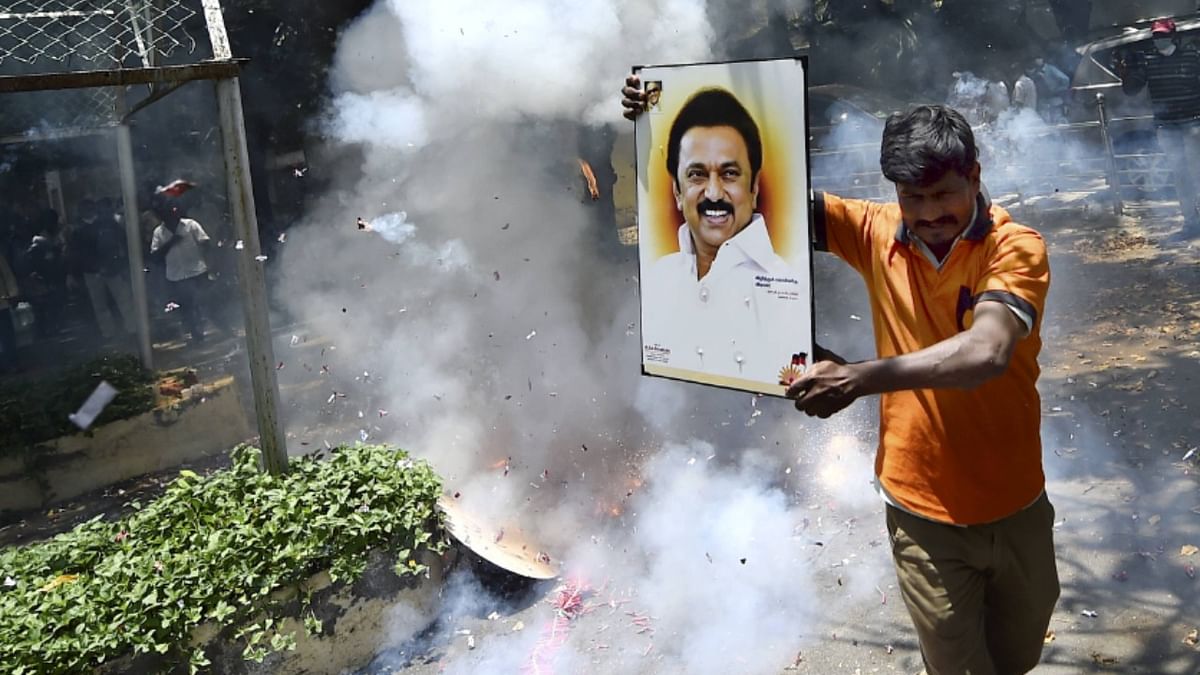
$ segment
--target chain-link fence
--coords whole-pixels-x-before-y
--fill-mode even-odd
[[[17,0],[0,5],[0,75],[58,74],[129,68],[148,68],[194,62],[212,57],[200,0]],[[6,95],[0,103],[0,141],[9,142],[77,134],[86,129],[107,127],[117,123],[116,94],[112,89],[92,88],[46,92],[28,92]]]
[[[175,57],[193,60],[207,58],[210,54],[195,54],[206,43],[202,16],[194,3],[183,0],[17,0],[0,7],[0,71],[12,72],[15,65],[36,68],[37,72],[61,72],[120,67],[150,67],[167,64]]]

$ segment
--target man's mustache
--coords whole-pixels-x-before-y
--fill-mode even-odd
[[[722,210],[731,213],[735,210],[732,204],[724,200],[714,201],[705,199],[698,204],[698,211],[702,213],[711,210]]]
[[[933,221],[925,220],[917,220],[915,226],[916,228],[936,226],[958,225],[958,220],[953,216],[944,216]]]

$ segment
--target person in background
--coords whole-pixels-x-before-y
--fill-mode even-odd
[[[51,337],[62,328],[62,316],[67,300],[67,274],[64,256],[64,245],[57,211],[46,208],[33,218],[33,235],[23,257],[23,276],[27,279],[29,299],[35,313],[37,334],[43,338]]]
[[[1012,107],[1017,110],[1030,110],[1036,113],[1038,108],[1038,100],[1036,84],[1028,74],[1022,70],[1014,63],[1011,70],[1017,75],[1012,88]]]
[[[81,204],[81,224],[75,228],[68,242],[68,263],[72,272],[82,277],[100,333],[107,340],[116,336],[117,328],[108,303],[111,297],[120,314],[125,337],[132,336],[136,330],[131,289],[128,278],[127,254],[124,233],[113,218],[111,206],[85,198]]]
[[[1065,107],[1067,95],[1070,89],[1070,79],[1063,71],[1039,57],[1035,57],[1027,64],[1026,75],[1033,81],[1037,91],[1038,110],[1043,119],[1050,124],[1066,123]]]
[[[1009,90],[1001,69],[997,68],[989,70],[983,98],[984,120],[990,124],[994,124],[1008,109],[1010,105],[1010,99]]]
[[[1159,19],[1152,24],[1153,49],[1121,53],[1116,56],[1114,66],[1126,94],[1133,95],[1144,89],[1148,89],[1160,147],[1170,162],[1183,219],[1183,229],[1168,239],[1169,243],[1181,243],[1200,238],[1200,204],[1197,200],[1197,191],[1200,187],[1200,54],[1193,45],[1182,43],[1176,31],[1176,23],[1170,19]]]
[[[182,205],[161,200],[154,208],[161,221],[153,233],[150,245],[150,254],[164,260],[169,302],[177,305],[182,315],[184,324],[194,342],[201,343],[205,341],[204,325],[206,312],[204,306],[209,269],[206,260],[206,248],[211,239],[200,224],[194,220],[183,216]]]

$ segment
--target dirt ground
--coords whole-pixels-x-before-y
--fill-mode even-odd
[[[1038,672],[1048,675],[1094,672],[1194,675],[1200,673],[1200,579],[1195,578],[1200,556],[1190,546],[1200,546],[1200,320],[1200,241],[1188,248],[1159,243],[1179,226],[1170,203],[1131,205],[1124,218],[1065,194],[1013,208],[1015,218],[1041,230],[1048,242],[1054,279],[1044,321],[1041,389],[1048,492],[1056,508],[1055,534],[1062,589]],[[889,570],[882,508],[839,509],[817,500],[811,519],[817,524],[802,534],[814,543],[810,561],[817,594],[812,603],[821,618],[796,638],[796,658],[779,666],[780,673],[918,673],[922,664],[910,622]],[[553,621],[554,585],[546,583],[514,603],[511,597],[432,629],[416,653],[401,648],[383,654],[364,672],[421,675],[486,666],[487,642],[524,640]],[[591,599],[596,610],[573,620],[572,644],[583,644],[589,672],[671,672],[645,639],[635,652],[613,632],[637,633],[641,628],[609,605],[615,596],[602,593]],[[837,306],[839,311],[867,317],[865,298]]]

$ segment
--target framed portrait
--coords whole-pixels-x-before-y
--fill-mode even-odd
[[[789,383],[807,368],[814,343],[805,58],[635,67],[647,95],[647,110],[635,124],[641,314],[642,366],[644,374],[782,397]]]

